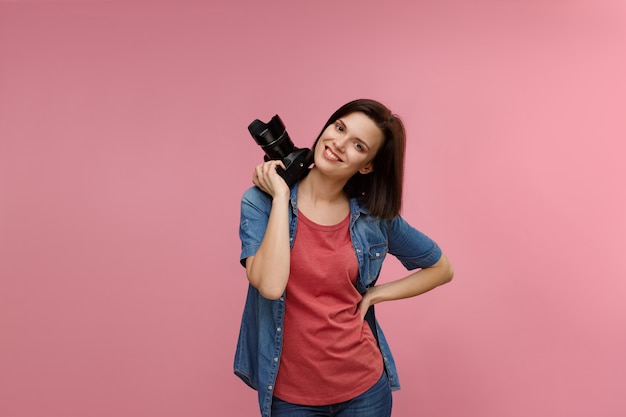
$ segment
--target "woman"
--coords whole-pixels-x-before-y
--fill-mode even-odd
[[[402,121],[378,101],[360,99],[345,104],[331,116],[313,146],[314,165],[303,179],[290,188],[276,171],[279,161],[268,161],[256,167],[253,178],[255,186],[246,191],[242,199],[240,233],[242,244],[241,260],[250,282],[235,359],[235,373],[257,391],[262,416],[337,416],[382,417],[391,415],[391,390],[400,389],[395,365],[385,338],[374,317],[373,304],[419,295],[451,280],[453,273],[449,262],[435,242],[411,226],[399,215],[402,193],[405,134]],[[396,256],[408,270],[417,270],[402,278],[375,287],[386,253]]]

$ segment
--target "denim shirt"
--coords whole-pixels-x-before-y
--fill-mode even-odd
[[[277,300],[265,299],[253,286],[249,285],[241,323],[234,364],[234,373],[257,392],[262,417],[270,417],[273,390],[281,358],[285,304],[285,293]],[[356,288],[362,294],[375,284],[379,276],[384,258],[388,254],[395,256],[409,270],[433,266],[443,254],[437,244],[431,239],[408,224],[402,217],[398,216],[390,220],[382,220],[369,215],[354,199],[350,199],[350,234],[358,262],[359,272]],[[255,254],[263,239],[272,204],[272,198],[255,186],[244,192],[241,204],[240,233],[242,248],[240,263],[245,266],[246,258]],[[392,391],[400,388],[396,367],[387,342],[378,323],[374,318],[375,330]],[[289,223],[290,227],[290,246],[293,246],[298,221],[297,198],[298,183],[291,187]]]

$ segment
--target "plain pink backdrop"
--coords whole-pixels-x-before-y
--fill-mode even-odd
[[[405,120],[409,134],[404,217],[439,242],[455,266],[455,281],[419,298],[380,305],[378,314],[396,357],[403,389],[394,394],[395,417],[589,417],[623,417],[626,412],[626,269],[623,252],[626,247],[626,141],[626,8],[623,2],[583,0],[517,1],[199,1],[0,2],[0,414],[4,417],[63,417],[258,416],[256,395],[232,374],[232,359],[247,282],[239,261],[239,200],[263,154],[247,133],[248,122],[280,114],[297,146],[309,146],[332,111],[351,98],[369,97],[384,101]],[[387,262],[381,280],[395,279],[405,273],[395,260]]]

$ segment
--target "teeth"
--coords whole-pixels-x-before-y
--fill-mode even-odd
[[[328,148],[326,148],[325,152],[326,156],[330,158],[331,159],[338,161],[340,159]]]

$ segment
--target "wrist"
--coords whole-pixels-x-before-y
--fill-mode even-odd
[[[288,203],[290,199],[290,195],[288,191],[287,193],[283,194],[281,193],[273,196],[272,199],[272,204],[276,204],[283,205]]]
[[[380,290],[380,286],[375,286],[368,289],[363,298],[366,299],[367,303],[370,305],[374,305],[382,301],[383,301]]]

